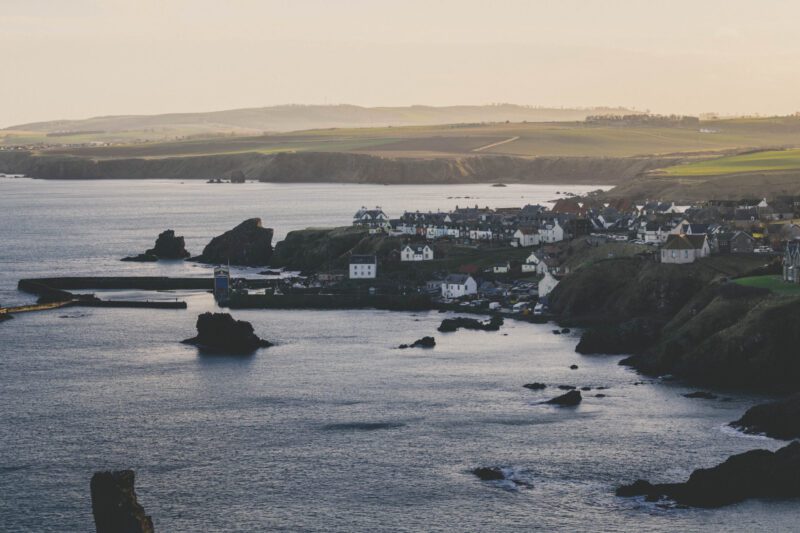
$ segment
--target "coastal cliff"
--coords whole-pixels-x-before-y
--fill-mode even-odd
[[[697,384],[777,391],[797,390],[800,379],[800,365],[795,356],[800,340],[800,331],[793,326],[800,318],[800,298],[784,296],[735,284],[728,278],[741,276],[763,267],[764,259],[752,256],[730,257],[716,256],[688,265],[666,265],[638,258],[626,258],[601,261],[579,270],[564,279],[551,294],[551,308],[563,322],[588,326],[576,348],[580,353],[635,354],[624,362],[647,374],[671,374]]]
[[[334,152],[286,152],[271,154],[251,152],[182,157],[107,159],[57,155],[35,154],[28,152],[0,152],[0,172],[25,174],[30,177],[45,179],[144,179],[149,178],[185,180],[218,178],[240,171],[247,179],[274,182],[333,182],[390,184],[459,183],[487,183],[499,181],[516,183],[618,184],[650,170],[676,164],[683,159],[675,157],[547,157],[527,158],[489,155],[451,158],[391,158],[362,154]]]
[[[348,264],[348,258],[351,253],[376,255],[383,258],[400,247],[401,239],[380,234],[370,235],[367,229],[351,226],[333,228],[311,228],[289,232],[284,240],[277,243],[270,264],[275,267],[282,267],[297,270],[346,269]]]

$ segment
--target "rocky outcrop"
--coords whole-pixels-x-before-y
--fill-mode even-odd
[[[410,344],[402,344],[398,346],[399,349],[414,348],[431,348],[435,347],[436,343],[434,337],[429,336],[425,336],[417,340]]]
[[[641,353],[656,341],[665,322],[653,319],[639,318],[634,318],[619,324],[612,324],[596,326],[586,330],[581,337],[575,349],[578,354],[634,354]]]
[[[349,255],[356,247],[360,247],[359,253],[374,253],[374,251],[361,250],[371,238],[367,229],[351,226],[347,227],[297,230],[289,232],[284,240],[277,243],[271,261],[271,265],[277,267],[283,267],[293,270],[310,270],[340,268],[347,268]]]
[[[152,262],[160,259],[175,260],[187,259],[190,255],[185,248],[184,236],[176,236],[174,230],[169,229],[159,234],[154,247],[137,256],[125,257],[121,261]]]
[[[154,529],[151,517],[145,514],[144,508],[138,502],[134,486],[135,475],[133,470],[96,472],[92,477],[90,484],[91,491],[92,509],[97,533],[153,533]]]
[[[199,262],[217,264],[228,264],[246,266],[266,266],[270,261],[273,251],[272,244],[273,230],[269,228],[264,228],[260,218],[252,218],[243,222],[231,230],[212,239],[204,249],[201,255],[192,259]]]
[[[549,400],[545,403],[553,405],[564,406],[575,406],[581,403],[582,397],[581,392],[576,390],[572,390],[564,394],[556,397]]]
[[[252,325],[248,322],[233,319],[232,315],[225,313],[207,313],[200,314],[196,323],[197,336],[181,342],[194,345],[205,351],[224,354],[241,355],[251,354],[258,349],[272,346],[271,343],[256,336]]]
[[[531,483],[520,478],[513,468],[493,466],[489,467],[477,467],[472,470],[472,474],[474,475],[483,481],[508,481],[518,488],[528,488],[533,487]]]
[[[476,319],[464,317],[459,317],[444,319],[437,330],[443,332],[454,332],[461,328],[470,330],[493,331],[498,331],[504,322],[502,317],[498,316],[494,316],[489,321],[481,321]]]
[[[695,470],[685,483],[652,484],[644,480],[638,480],[632,484],[618,488],[616,494],[623,497],[644,496],[650,501],[668,498],[680,504],[696,507],[712,508],[736,503],[752,498],[794,498],[800,496],[800,442],[794,442],[774,452],[759,449],[732,456],[722,463],[712,468]]]
[[[547,386],[546,384],[538,382],[534,382],[532,383],[524,384],[523,387],[532,390],[541,390],[546,388]]]
[[[800,394],[795,394],[781,400],[755,406],[751,408],[739,419],[731,423],[731,426],[749,434],[763,434],[772,438],[789,440],[790,439],[800,438]]]

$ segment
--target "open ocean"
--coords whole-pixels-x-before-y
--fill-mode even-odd
[[[93,532],[89,480],[96,470],[134,468],[138,497],[159,532],[252,531],[797,531],[800,501],[751,501],[715,510],[677,509],[614,496],[615,487],[641,477],[656,482],[684,480],[695,468],[713,466],[733,454],[758,447],[776,449],[785,443],[722,429],[762,397],[722,392],[730,401],[686,399],[687,386],[643,378],[616,363],[621,357],[581,356],[573,352],[579,333],[552,335],[553,326],[507,321],[499,332],[436,332],[444,314],[377,311],[235,311],[233,316],[252,322],[259,335],[277,344],[246,358],[207,357],[178,341],[193,335],[197,314],[217,307],[208,293],[171,292],[154,297],[187,299],[188,311],[73,308],[21,315],[0,325],[0,530],[11,532]],[[557,191],[585,192],[598,187],[509,185],[389,186],[326,184],[223,184],[165,181],[49,181],[0,178],[0,305],[28,303],[32,298],[15,290],[19,278],[72,275],[210,275],[209,267],[180,262],[124,263],[118,259],[150,248],[159,232],[169,228],[186,237],[188,251],[196,255],[209,240],[249,217],[261,217],[279,241],[291,229],[349,224],[358,207],[379,205],[393,218],[406,209],[449,209],[457,205],[516,206],[555,199]],[[558,408],[538,403],[560,393],[557,384],[609,388],[602,399],[587,391],[578,408]],[[531,487],[477,480],[469,471],[476,466],[506,466]],[[398,350],[393,347],[426,335],[437,337],[433,350]],[[534,380],[549,384],[545,391],[530,391],[521,386]]]

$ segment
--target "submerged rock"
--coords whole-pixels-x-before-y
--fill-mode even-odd
[[[561,390],[574,390],[578,387],[571,385],[559,385],[557,388]]]
[[[435,347],[436,343],[434,337],[426,336],[417,340],[410,344],[401,344],[398,348],[402,349],[411,348],[431,348]]]
[[[505,481],[513,483],[512,487],[519,488],[519,487],[528,488],[532,487],[532,483],[519,478],[513,468],[501,467],[494,466],[492,467],[477,467],[472,470],[472,474],[474,475],[483,481]]]
[[[739,419],[729,425],[749,434],[763,434],[776,439],[789,439],[800,438],[800,394],[795,394],[784,399],[774,402],[758,405],[751,408]]]
[[[574,406],[579,404],[582,400],[582,396],[580,392],[576,390],[571,390],[565,394],[551,399],[546,402],[548,404],[563,406]]]
[[[573,363],[570,367],[571,370],[577,370],[579,368],[578,365],[574,364]]]
[[[524,384],[523,387],[528,389],[535,390],[541,390],[546,388],[546,384],[538,382],[536,382],[532,383]]]
[[[138,503],[134,487],[135,474],[133,470],[111,471],[97,472],[92,476],[90,484],[93,514],[97,533],[153,533],[154,529],[151,517],[145,514],[144,508]]]
[[[702,399],[718,399],[717,395],[709,392],[703,391],[695,391],[695,392],[683,394],[683,396],[687,398]]]
[[[800,496],[800,442],[794,442],[774,452],[761,449],[753,450],[729,457],[726,461],[712,468],[695,470],[685,483],[653,484],[644,480],[638,480],[632,484],[619,487],[615,493],[621,497],[644,496],[650,501],[656,501],[662,498],[668,498],[680,504],[706,508],[719,507],[743,501],[750,498],[794,498]]]
[[[148,250],[144,253],[137,256],[127,257],[123,258],[122,261],[149,262],[157,261],[160,259],[169,259],[178,260],[187,258],[191,255],[185,248],[185,241],[183,236],[176,236],[174,230],[169,229],[159,234],[156,240],[154,248]]]
[[[228,313],[212,313],[208,312],[199,315],[196,326],[199,335],[181,342],[191,344],[208,351],[221,353],[238,354],[250,354],[260,348],[271,347],[271,343],[256,336],[253,327],[249,322],[236,320]]]
[[[269,228],[264,228],[260,218],[252,218],[241,223],[233,229],[213,238],[205,248],[200,256],[193,258],[193,260],[205,263],[224,264],[229,263],[233,265],[252,266],[266,266],[272,256],[273,251],[272,244],[273,230]]]
[[[494,316],[488,321],[484,322],[473,318],[461,317],[450,318],[444,319],[438,329],[441,332],[454,332],[461,328],[473,330],[492,331],[498,331],[504,322],[503,318],[499,316]]]

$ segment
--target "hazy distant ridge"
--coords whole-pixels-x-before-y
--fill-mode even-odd
[[[510,121],[514,122],[583,121],[588,115],[636,113],[630,109],[609,107],[575,108],[551,108],[524,106],[509,104],[435,107],[431,106],[387,107],[364,107],[352,105],[288,105],[197,113],[176,113],[156,115],[105,116],[79,120],[67,120],[40,122],[16,125],[4,129],[43,132],[66,132],[96,131],[113,132],[154,129],[190,129],[209,132],[238,131],[244,132],[281,131],[327,128],[428,125]]]

